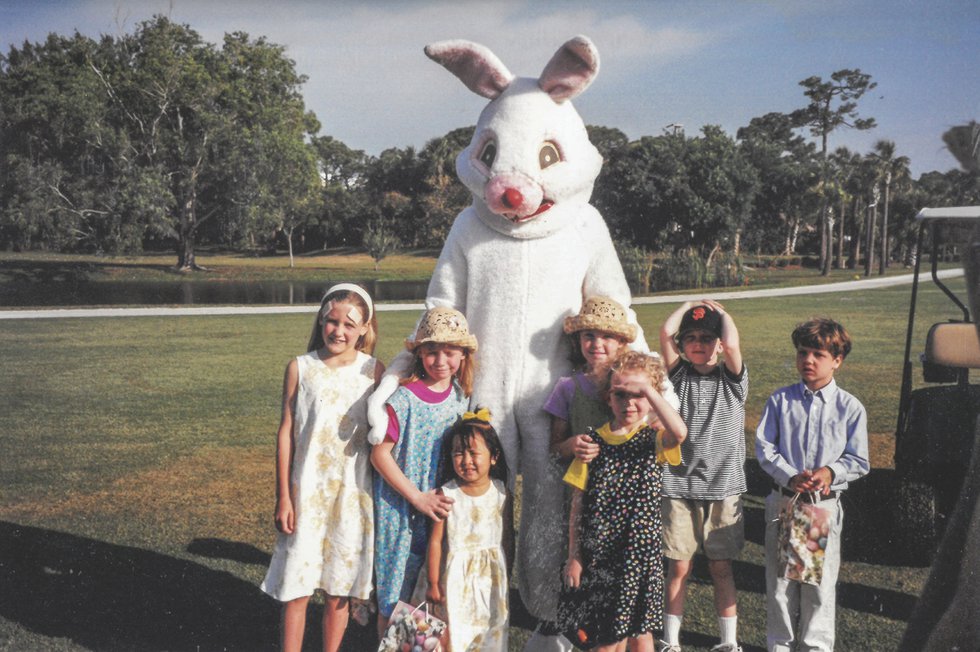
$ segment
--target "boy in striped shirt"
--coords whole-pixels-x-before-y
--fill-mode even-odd
[[[738,331],[732,318],[717,301],[685,302],[667,318],[660,331],[661,348],[668,373],[680,400],[680,414],[688,428],[688,437],[682,445],[682,465],[665,468],[663,482],[664,555],[668,558],[668,567],[664,638],[660,649],[665,652],[680,652],[679,638],[688,579],[695,555],[700,548],[706,556],[712,580],[721,642],[712,648],[712,652],[741,652],[737,639],[736,591],[731,561],[738,556],[744,544],[744,528],[741,494],[746,491],[745,460],[744,407],[748,389],[748,374],[742,359]]]

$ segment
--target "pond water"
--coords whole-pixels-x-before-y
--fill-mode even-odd
[[[295,282],[286,281],[242,282],[208,281],[162,282],[107,281],[103,282],[65,281],[43,284],[8,283],[0,286],[0,306],[15,307],[40,306],[143,305],[212,305],[219,304],[250,305],[315,304],[319,302],[323,292],[333,283]],[[428,281],[358,281],[376,301],[421,301],[425,298]]]

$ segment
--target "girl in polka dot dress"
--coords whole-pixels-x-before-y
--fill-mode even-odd
[[[662,464],[680,464],[680,445],[688,432],[680,416],[659,391],[666,374],[661,360],[636,351],[622,352],[612,364],[604,395],[614,418],[595,433],[600,452],[588,465],[575,459],[564,478],[573,488],[565,582],[569,589],[560,600],[559,620],[577,644],[603,651],[622,650],[627,642],[631,651],[653,651],[653,630],[662,628],[664,582],[661,551],[662,523],[660,509]]]
[[[446,518],[452,506],[453,498],[436,492],[442,436],[466,410],[472,386],[477,340],[469,331],[465,317],[456,310],[439,307],[425,312],[406,348],[414,354],[413,372],[387,401],[389,424],[385,439],[372,448],[371,461],[377,471],[374,486],[375,526],[375,565],[379,631],[384,629],[397,602],[411,599],[427,550],[429,519],[440,521]]]

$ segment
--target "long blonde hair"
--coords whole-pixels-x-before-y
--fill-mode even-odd
[[[406,385],[425,377],[425,371],[420,352],[426,346],[442,347],[455,346],[463,350],[463,356],[455,377],[459,384],[465,396],[471,396],[474,381],[476,364],[475,353],[468,348],[446,343],[428,342],[415,347],[412,352],[413,358],[411,375],[401,380],[400,385]]]
[[[316,351],[325,345],[323,338],[323,324],[326,314],[330,309],[330,302],[335,301],[346,302],[354,305],[365,315],[372,315],[367,324],[367,331],[358,340],[355,345],[356,349],[369,355],[373,355],[377,340],[378,332],[376,313],[367,303],[361,295],[356,292],[342,289],[326,294],[322,300],[313,325],[311,335],[307,347],[308,352]]]

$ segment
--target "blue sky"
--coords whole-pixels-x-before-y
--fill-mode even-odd
[[[552,0],[497,2],[414,0],[391,1],[205,0],[0,0],[0,52],[26,40],[41,41],[49,31],[68,34],[76,29],[86,35],[131,33],[138,23],[160,12],[197,30],[208,41],[219,44],[225,32],[242,31],[285,45],[298,70],[309,77],[302,94],[323,125],[321,132],[374,155],[389,147],[419,146],[453,128],[473,124],[484,102],[421,52],[426,42],[461,37],[488,45],[517,76],[537,76],[555,50],[569,37],[584,33],[596,41],[602,66],[594,85],[574,102],[587,123],[619,128],[632,138],[662,133],[666,125],[680,123],[690,136],[706,124],[717,124],[733,135],[753,117],[772,111],[788,112],[807,103],[798,82],[814,74],[826,78],[840,68],[859,68],[879,84],[859,103],[862,116],[875,118],[880,126],[868,132],[836,131],[829,144],[868,153],[877,139],[895,140],[899,153],[910,157],[914,174],[957,167],[940,139],[945,128],[980,118],[980,1],[903,0],[788,2],[613,0]]]

